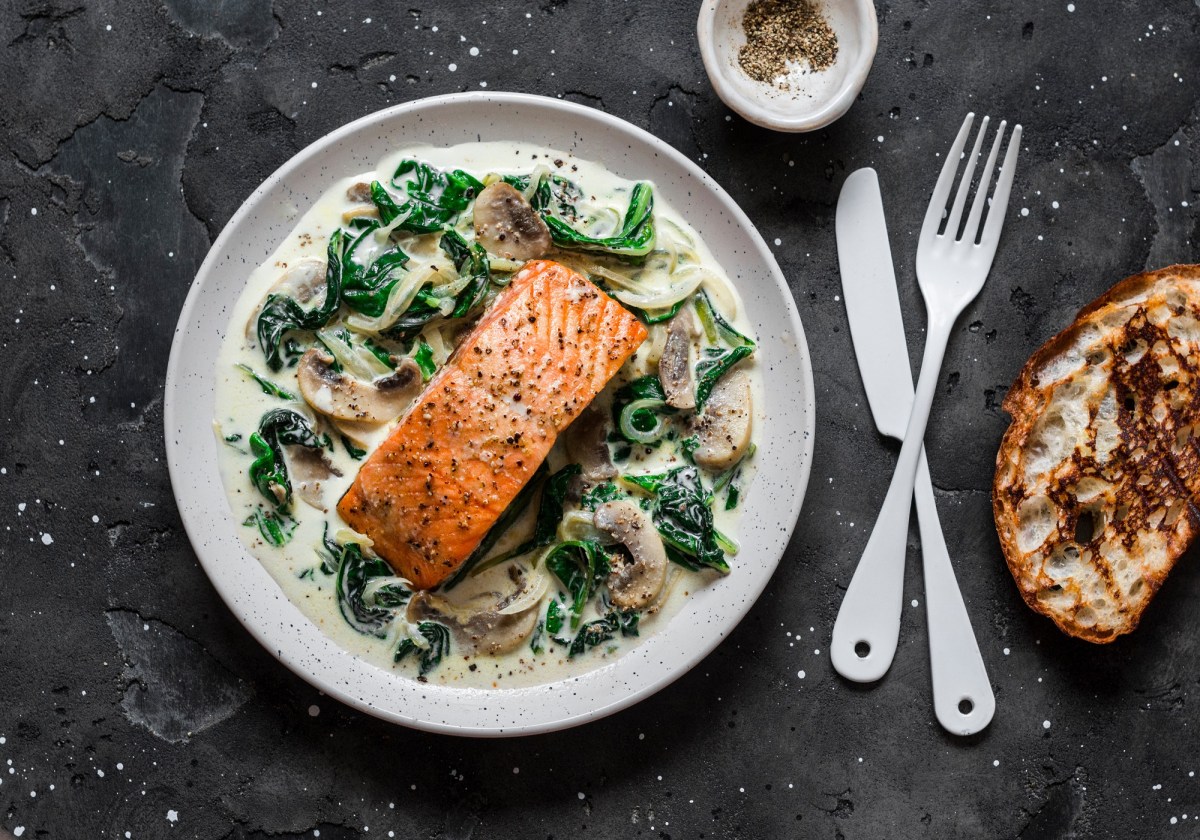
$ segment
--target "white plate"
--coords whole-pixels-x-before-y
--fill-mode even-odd
[[[363,117],[303,149],[257,188],[225,227],[200,269],[188,295],[176,329],[165,386],[166,449],[174,493],[191,543],[219,594],[242,623],[281,662],[328,695],[381,718],[425,730],[475,736],[503,736],[551,731],[603,717],[651,695],[695,666],[737,625],[769,582],[794,528],[809,476],[814,442],[815,405],[808,350],[796,306],[772,254],[745,214],[711,178],[666,143],[624,121],[586,107],[538,96],[501,93],[465,93],[418,100]],[[281,243],[302,211],[340,177],[373,168],[389,151],[415,144],[451,145],[479,140],[518,140],[560,149],[601,162],[623,178],[652,180],[663,199],[684,212],[738,287],[757,332],[767,400],[757,432],[758,465],[738,532],[742,545],[731,575],[692,595],[670,622],[611,664],[569,679],[530,688],[486,691],[424,684],[369,664],[342,650],[301,614],[241,542],[217,469],[217,443],[213,432],[215,360],[231,310],[249,273]]]

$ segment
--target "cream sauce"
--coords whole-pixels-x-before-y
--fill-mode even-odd
[[[321,572],[319,552],[325,528],[345,542],[348,530],[335,509],[336,502],[349,487],[363,461],[352,459],[339,439],[342,433],[369,452],[386,438],[393,425],[322,424],[334,440],[333,450],[325,452],[337,473],[309,488],[324,509],[316,509],[296,495],[292,512],[297,524],[289,542],[279,548],[264,540],[255,526],[240,524],[262,506],[263,499],[247,475],[251,457],[247,442],[265,411],[288,407],[314,421],[322,418],[300,399],[293,403],[265,394],[258,383],[236,366],[243,365],[292,394],[300,394],[294,367],[271,373],[255,340],[253,322],[269,290],[289,268],[311,259],[324,262],[329,237],[343,224],[343,213],[355,206],[346,196],[351,185],[376,179],[387,185],[400,159],[422,160],[445,170],[463,168],[482,180],[490,173],[527,175],[538,166],[563,173],[586,192],[579,209],[587,216],[608,213],[618,226],[632,185],[599,165],[564,153],[524,144],[492,142],[439,148],[425,146],[401,150],[383,160],[377,170],[341,179],[298,217],[293,230],[265,263],[252,272],[232,313],[216,367],[216,406],[214,430],[219,442],[221,474],[243,542],[305,616],[344,649],[383,668],[416,677],[416,656],[394,665],[392,657],[398,643],[411,632],[400,609],[385,639],[361,634],[346,622],[339,611],[334,576]],[[715,571],[689,572],[674,564],[657,612],[642,615],[639,637],[617,637],[569,660],[566,647],[546,641],[541,655],[532,652],[526,639],[509,654],[465,658],[455,650],[426,677],[430,682],[476,688],[513,688],[553,681],[599,667],[627,652],[666,623],[693,591],[720,583]],[[707,274],[703,284],[714,304],[737,329],[753,337],[736,289],[694,230],[656,192],[654,214],[660,237],[673,226],[690,244]],[[608,406],[616,386],[654,370],[667,328],[664,324],[651,327],[651,335],[596,402]],[[618,466],[627,474],[651,473],[682,464],[675,444],[665,443],[657,449],[635,446],[628,462]],[[507,563],[468,578],[448,595],[459,602],[501,586],[508,578]],[[742,465],[742,502],[734,511],[725,511],[719,497],[714,510],[716,527],[733,539],[754,470],[754,457]],[[536,500],[492,550],[494,555],[516,546],[532,531]],[[761,416],[762,386],[757,362],[753,356],[740,365],[751,374],[756,418]],[[435,260],[440,251],[426,243],[403,240],[402,245],[412,256]],[[546,600],[564,587],[539,565],[531,579],[542,573],[550,580],[538,608],[544,616]],[[551,470],[567,463],[562,439],[549,455]],[[451,350],[432,333],[435,360],[441,365]],[[755,557],[729,556],[732,574]],[[365,245],[375,253],[387,247],[382,237],[370,237]],[[528,570],[538,553],[516,562]],[[591,606],[583,621],[597,617]],[[567,625],[560,635],[574,635]]]

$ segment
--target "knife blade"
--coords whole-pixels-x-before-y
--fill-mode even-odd
[[[850,174],[842,188],[837,207],[836,234],[842,283],[853,346],[872,415],[881,434],[902,440],[913,400],[913,383],[877,173],[868,167]],[[921,538],[935,715],[943,727],[956,735],[977,734],[991,722],[995,707],[994,696],[953,571],[938,515],[924,450],[919,461],[915,493]],[[887,657],[883,670],[890,663],[893,650],[877,652]],[[890,604],[884,613],[895,612],[897,637],[899,615]]]
[[[874,169],[864,168],[851,173],[842,187],[836,210],[836,235],[843,292],[855,354],[871,411],[879,431],[888,437],[903,438],[913,399],[913,382],[878,179]]]

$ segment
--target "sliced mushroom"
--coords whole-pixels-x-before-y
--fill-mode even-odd
[[[490,253],[513,260],[527,260],[544,256],[552,246],[549,228],[519,191],[504,181],[496,181],[482,190],[476,199],[474,207],[474,226],[477,241]]]
[[[539,615],[540,598],[534,597],[528,599],[528,604],[513,611],[506,609],[528,594],[530,589],[525,573],[517,566],[510,566],[505,575],[510,583],[507,592],[493,590],[479,592],[462,602],[427,591],[415,592],[409,602],[406,613],[407,620],[414,623],[425,620],[436,621],[446,626],[453,634],[457,650],[464,655],[482,654],[495,655],[515,649],[530,635],[537,623]]]
[[[330,478],[343,476],[333,464],[323,450],[294,445],[283,447],[289,475],[296,495],[306,503],[318,510],[327,511],[323,495],[324,483]]]
[[[746,452],[750,444],[752,423],[752,400],[749,376],[744,371],[734,370],[725,376],[716,384],[705,405],[704,412],[695,423],[695,431],[699,439],[699,445],[693,454],[694,463],[711,470],[724,470],[736,464]]]
[[[332,418],[369,423],[379,423],[391,420],[398,416],[422,390],[422,377],[420,369],[412,358],[405,357],[393,373],[369,383],[333,369],[334,358],[321,348],[313,347],[304,353],[297,372],[300,391],[306,402],[316,410]]]
[[[608,422],[603,413],[593,407],[588,408],[571,424],[566,434],[566,449],[571,460],[582,467],[582,477],[589,482],[598,482],[614,478],[618,472],[612,460],[607,438],[609,429]]]
[[[652,604],[661,591],[666,581],[669,561],[661,538],[647,515],[632,501],[618,500],[599,505],[594,514],[594,525],[625,546],[632,558],[630,562],[616,561],[607,579],[607,584],[613,604],[622,609],[643,609]]]
[[[689,309],[683,308],[671,319],[668,329],[667,336],[659,361],[659,379],[664,391],[667,404],[677,409],[690,409],[696,406],[693,382],[691,361],[692,339],[694,328],[694,319]]]
[[[371,186],[369,182],[362,181],[354,183],[347,191],[347,199],[352,202],[357,203],[372,203],[372,197]]]

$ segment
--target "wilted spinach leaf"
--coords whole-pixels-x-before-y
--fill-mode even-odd
[[[339,229],[331,235],[327,253],[326,288],[324,299],[320,305],[307,311],[295,299],[276,293],[269,294],[256,321],[256,333],[259,346],[263,350],[269,369],[277,371],[283,367],[280,351],[280,346],[286,333],[293,330],[315,331],[326,325],[341,306],[343,262],[341,258],[343,243],[343,232]]]
[[[287,514],[272,510],[265,510],[259,507],[244,521],[243,525],[257,527],[260,534],[269,544],[276,546],[285,545],[291,538],[298,524],[296,520]]]
[[[712,512],[698,471],[694,466],[678,467],[658,475],[625,476],[624,480],[640,487],[654,495],[652,518],[659,533],[669,549],[674,549],[696,563],[728,574],[729,568],[722,550],[717,541]]]
[[[477,242],[468,243],[457,231],[447,230],[442,236],[439,244],[442,250],[452,259],[460,276],[469,278],[468,285],[456,296],[455,306],[449,317],[458,318],[465,317],[483,298],[486,293],[490,277],[490,263],[485,249]]]
[[[582,508],[594,512],[601,504],[621,498],[625,495],[612,482],[605,482],[589,489],[582,494],[580,503]]]
[[[392,288],[399,279],[399,273],[410,259],[398,246],[394,246],[380,254],[368,265],[361,264],[355,256],[362,241],[380,227],[377,223],[371,222],[352,239],[343,235],[344,248],[341,255],[343,267],[342,300],[347,306],[370,317],[378,317],[382,315]]]
[[[411,654],[420,652],[418,675],[423,678],[440,663],[450,651],[450,634],[448,628],[439,623],[431,621],[422,621],[417,626],[417,631],[428,641],[428,646],[422,649],[410,637],[402,640],[395,651],[394,662],[400,662]]]
[[[294,401],[298,398],[293,394],[260,375],[247,365],[239,363],[236,366],[245,373],[260,386],[264,394],[274,396],[281,399]]]
[[[428,382],[435,372],[437,368],[433,358],[433,351],[431,346],[422,338],[421,338],[413,355],[414,360],[421,371],[422,375],[423,381]]]
[[[357,543],[340,544],[326,536],[324,542],[327,551],[332,555],[336,568],[336,589],[339,608],[347,623],[358,632],[380,638],[385,638],[394,614],[390,609],[380,604],[370,605],[364,602],[364,591],[370,579],[380,577],[391,577],[394,573],[386,563],[377,557],[365,555]]]
[[[371,184],[372,197],[384,226],[389,225],[399,217],[404,217],[397,227],[416,233],[433,233],[452,223],[483,188],[483,184],[470,174],[458,169],[446,173],[428,164],[412,160],[405,160],[400,163],[391,180],[393,188],[404,190],[408,199],[397,202],[377,180]]]
[[[291,503],[292,489],[283,452],[283,445],[297,445],[312,449],[329,448],[331,444],[328,436],[318,436],[304,416],[287,409],[275,409],[262,416],[258,429],[249,439],[251,451],[255,458],[249,469],[249,477],[261,494],[278,510],[286,510]]]
[[[573,658],[589,649],[613,638],[618,631],[624,636],[637,636],[640,616],[636,611],[624,611],[612,608],[601,618],[585,623],[579,630],[568,648],[568,657]]]
[[[610,563],[607,555],[599,543],[589,540],[574,540],[561,543],[553,548],[546,557],[546,567],[557,576],[572,596],[571,611],[571,627],[577,627],[585,607],[597,587],[609,574]]]
[[[653,219],[653,192],[649,183],[642,182],[635,185],[630,196],[630,201],[619,230],[607,237],[594,237],[581,233],[563,218],[562,201],[551,201],[552,192],[542,193],[547,181],[543,181],[538,190],[535,204],[550,230],[553,241],[561,247],[574,249],[609,252],[620,256],[643,257],[653,249],[655,241],[655,229]],[[574,212],[574,200],[569,198],[566,203]]]

